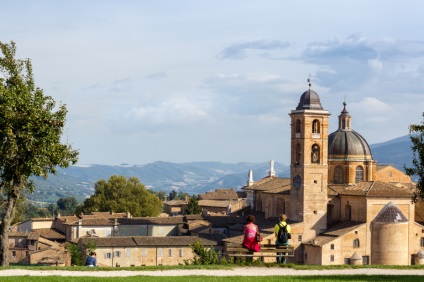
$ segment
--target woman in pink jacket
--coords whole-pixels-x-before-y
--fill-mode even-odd
[[[246,248],[251,250],[257,252],[260,250],[260,246],[258,241],[256,239],[256,235],[259,231],[258,226],[254,224],[255,220],[255,218],[253,215],[249,215],[246,219],[247,223],[243,228],[244,232],[244,239],[242,245]]]

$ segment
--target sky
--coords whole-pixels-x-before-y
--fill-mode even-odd
[[[31,58],[36,85],[59,104],[66,104],[68,112],[63,140],[79,151],[79,164],[140,165],[156,161],[176,162],[215,161],[227,163],[275,161],[290,164],[290,113],[298,105],[300,97],[308,88],[307,79],[312,80],[312,89],[319,94],[323,108],[331,113],[329,132],[337,131],[337,121],[345,100],[352,119],[352,128],[359,133],[371,144],[383,142],[408,134],[408,125],[421,123],[424,104],[424,1],[366,0],[275,1],[227,0],[202,1],[190,0],[134,0],[10,1],[0,0],[0,42],[14,41],[17,46],[17,58]]]

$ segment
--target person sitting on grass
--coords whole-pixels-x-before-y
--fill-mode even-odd
[[[87,256],[85,264],[85,266],[92,267],[97,267],[97,265],[96,252],[91,252],[89,256]]]

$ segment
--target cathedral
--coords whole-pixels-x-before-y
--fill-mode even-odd
[[[275,175],[272,160],[268,176],[254,182],[250,170],[248,183],[243,189],[247,195],[247,201],[253,210],[264,213],[266,218],[275,217],[283,213],[287,215],[292,229],[292,238],[289,243],[295,247],[295,256],[288,262],[319,265],[358,264],[409,265],[424,263],[424,209],[422,203],[412,203],[412,195],[415,187],[410,178],[402,172],[389,165],[378,165],[365,138],[352,129],[351,117],[345,102],[338,118],[338,129],[329,134],[329,120],[330,114],[321,104],[319,95],[309,87],[308,90],[303,93],[296,108],[290,112],[291,142],[290,178],[280,178]],[[268,240],[275,240],[271,234]]]

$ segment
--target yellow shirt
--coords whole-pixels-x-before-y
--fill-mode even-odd
[[[290,225],[289,225],[284,221],[279,222],[281,223],[276,224],[274,229],[275,231],[275,238],[278,239],[278,233],[280,229],[280,224],[284,226],[287,226],[287,232],[290,233],[291,233],[291,229]]]

